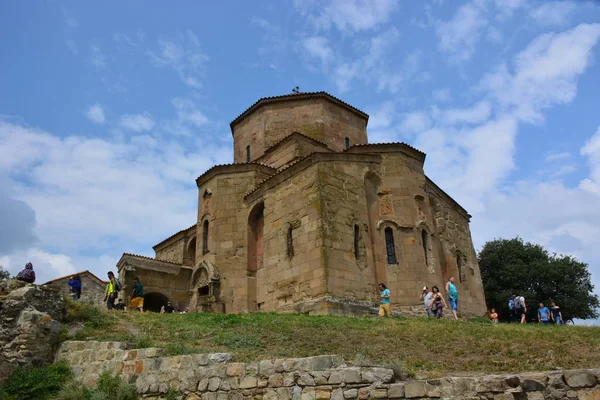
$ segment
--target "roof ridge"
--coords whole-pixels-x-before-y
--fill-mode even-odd
[[[326,147],[328,147],[326,143],[320,140],[314,138],[302,132],[298,131],[292,131],[292,132],[281,139],[269,147],[265,150],[263,156],[267,154],[267,152],[276,146],[280,144],[289,138],[294,135],[299,135],[303,137],[314,141],[325,146]]]
[[[363,111],[324,91],[320,91],[316,92],[307,92],[293,93],[284,95],[264,97],[259,99],[239,115],[229,124],[233,134],[233,126],[237,124],[243,117],[250,113],[261,104],[275,101],[307,98],[314,97],[324,97],[335,101],[368,119],[369,115]]]
[[[104,284],[108,282],[101,279],[89,270],[83,270],[85,271],[77,272],[59,277],[48,281],[47,282],[42,284],[42,285],[46,285],[50,283],[76,275],[81,275],[87,273],[91,275],[99,281]]]
[[[412,146],[405,142],[384,142],[380,143],[374,143],[358,144],[354,144],[348,148],[342,151],[346,152],[350,149],[356,147],[361,147],[383,145],[403,145],[413,150],[423,154],[427,154],[426,153]]]
[[[123,256],[128,255],[126,256],[131,256],[141,258],[159,262],[166,263],[179,266],[184,266],[183,263],[178,263],[162,260],[150,257],[132,253],[123,253]]]
[[[162,244],[173,237],[194,227],[197,226],[197,223],[194,223],[194,224],[187,228],[181,230],[171,235],[164,239],[160,242],[153,246],[152,246],[153,248],[158,246]]]

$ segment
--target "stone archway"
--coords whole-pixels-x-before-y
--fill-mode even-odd
[[[154,312],[160,312],[162,306],[166,306],[169,299],[164,295],[160,293],[156,292],[146,293],[144,296],[144,310]]]

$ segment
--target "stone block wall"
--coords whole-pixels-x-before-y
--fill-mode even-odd
[[[104,298],[106,290],[106,284],[101,283],[97,279],[86,274],[81,274],[82,290],[82,294],[79,301],[98,306],[104,306]],[[70,277],[64,277],[66,278],[55,280],[43,286],[54,288],[70,298],[72,294],[70,287],[67,283]]]
[[[346,365],[341,357],[328,355],[300,358],[267,360],[244,363],[234,362],[229,353],[198,354],[166,357],[161,349],[154,348],[140,349],[129,349],[121,342],[65,342],[59,348],[56,359],[68,361],[77,377],[87,386],[94,385],[102,371],[111,371],[136,386],[141,399],[158,399],[170,389],[175,391],[186,400],[254,399],[311,400],[323,399],[342,400],[393,399],[548,400],[568,399],[575,400],[598,400],[600,396],[600,369],[524,373],[505,375],[480,375],[404,381],[395,381],[392,369],[377,367],[355,367]]]
[[[155,251],[155,258],[159,260],[179,264],[183,264],[184,258],[186,240],[183,237],[178,240],[172,243]]]

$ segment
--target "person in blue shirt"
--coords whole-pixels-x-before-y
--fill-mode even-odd
[[[69,279],[68,284],[70,286],[72,294],[72,298],[74,301],[78,301],[80,299],[81,295],[82,288],[81,279],[79,275],[74,275]]]
[[[455,283],[455,277],[451,276],[446,284],[446,292],[448,295],[448,301],[453,314],[455,320],[458,320],[457,312],[458,306],[458,292]]]
[[[545,307],[543,303],[539,303],[538,314],[538,322],[540,322],[543,324],[549,324],[550,322],[550,310],[546,307]]]
[[[379,285],[380,295],[377,297],[380,299],[379,318],[388,317],[392,316],[390,305],[390,291],[384,283],[380,283]]]

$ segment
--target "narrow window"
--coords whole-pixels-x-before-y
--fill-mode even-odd
[[[251,159],[251,156],[250,145],[247,145],[246,148],[246,162],[249,163],[250,163]]]
[[[347,150],[350,146],[350,140],[347,136],[345,139],[345,147]]]
[[[355,259],[359,259],[360,245],[360,232],[359,227],[356,223],[354,226],[354,251]]]
[[[208,220],[205,220],[203,224],[203,232],[202,241],[203,239],[202,246],[202,253],[203,255],[208,253],[209,252],[208,245],[208,238],[209,224]]]
[[[458,271],[459,281],[462,282],[463,282],[462,262],[462,259],[460,253],[457,253],[456,255],[456,259]]]
[[[428,235],[426,231],[424,229],[422,232],[422,242],[424,253],[425,259],[425,263],[427,266],[429,262],[428,261]]]
[[[387,263],[390,264],[396,264],[397,262],[395,250],[394,237],[392,228],[389,227],[384,230],[385,236],[386,245],[387,259]]]
[[[293,240],[293,228],[292,224],[288,224],[287,235],[287,255],[289,259],[292,259],[294,255]]]

